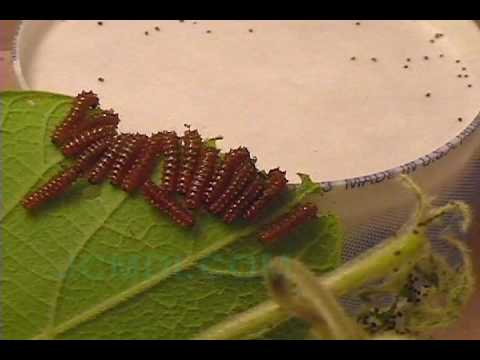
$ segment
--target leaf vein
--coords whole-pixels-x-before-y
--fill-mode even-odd
[[[58,311],[58,303],[63,289],[65,285],[65,281],[74,263],[86,245],[93,236],[103,227],[104,221],[114,214],[120,207],[125,201],[127,197],[125,195],[112,209],[109,213],[107,213],[103,220],[99,222],[99,225],[95,227],[91,233],[86,235],[83,241],[80,245],[75,253],[71,258],[65,270],[57,288],[55,293],[53,310],[50,319],[50,323],[47,328],[52,328],[55,324]]]
[[[149,279],[143,281],[107,299],[103,302],[96,305],[80,314],[75,316],[61,324],[51,328],[35,337],[34,339],[51,339],[83,323],[91,320],[97,317],[103,313],[119,305],[128,301],[154,287],[164,280],[181,271],[184,271],[194,266],[197,262],[205,257],[238,240],[249,235],[252,230],[248,229],[240,233],[228,236],[223,239],[218,241],[201,251],[184,259],[178,263],[163,270],[154,275]]]

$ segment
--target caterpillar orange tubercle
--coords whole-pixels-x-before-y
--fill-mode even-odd
[[[249,159],[246,161],[244,161],[240,168],[235,172],[230,183],[225,190],[221,195],[213,204],[209,206],[208,210],[212,213],[218,215],[222,214],[224,210],[228,208],[238,195],[244,188],[255,176],[257,171],[253,162],[253,160]]]
[[[82,93],[78,94],[73,103],[71,110],[62,123],[56,127],[52,135],[52,142],[57,145],[62,145],[72,137],[77,126],[85,120],[88,110],[98,106],[99,102],[98,96],[92,92],[87,92],[83,91]]]
[[[112,144],[103,154],[99,159],[94,165],[90,171],[87,177],[88,181],[92,184],[98,184],[104,181],[108,177],[114,163],[118,155],[119,150],[123,147],[127,139],[134,135],[128,134],[121,134],[113,138]]]
[[[209,186],[206,191],[204,197],[204,202],[208,205],[216,201],[228,185],[234,173],[250,155],[248,149],[244,147],[241,147],[230,151],[225,156],[225,158],[216,171]]]
[[[77,166],[74,165],[61,172],[53,177],[45,184],[37,190],[23,199],[22,204],[26,209],[32,210],[41,206],[49,201],[58,197],[71,187],[81,174],[81,169]]]
[[[236,219],[240,217],[245,209],[249,206],[257,199],[261,196],[265,186],[265,181],[263,175],[257,174],[255,178],[247,187],[244,191],[230,206],[225,213],[223,218],[224,222],[228,224],[233,223]]]
[[[259,216],[268,205],[285,191],[287,187],[286,173],[277,168],[269,171],[267,178],[267,184],[265,190],[262,195],[247,208],[242,217],[247,220],[254,220],[259,217]]]
[[[185,209],[172,198],[171,194],[155,184],[150,180],[147,180],[142,186],[143,193],[145,197],[150,203],[153,206],[168,215],[174,222],[182,227],[189,228],[195,225],[194,216],[186,209]]]
[[[162,132],[163,142],[164,168],[162,183],[162,189],[168,192],[175,192],[177,187],[178,176],[179,166],[179,140],[177,134],[173,131]]]
[[[141,186],[150,176],[154,169],[157,160],[162,152],[162,143],[160,138],[154,135],[148,139],[147,144],[143,148],[132,167],[128,172],[122,182],[121,187],[124,191],[131,193]]]
[[[190,185],[197,163],[199,159],[202,148],[202,139],[200,135],[197,130],[191,130],[189,129],[185,131],[183,138],[183,144],[181,154],[181,158],[179,171],[179,175],[177,185],[177,191],[181,194],[186,194]]]
[[[105,151],[111,144],[113,140],[113,136],[108,136],[99,140],[98,140],[92,144],[78,156],[75,164],[84,172],[86,171],[94,165],[96,161]]]
[[[312,219],[316,216],[318,209],[316,205],[312,203],[306,203],[298,206],[287,213],[281,216],[270,224],[267,229],[266,229],[260,233],[259,237],[262,243],[267,244],[271,244],[284,237],[303,224]]]
[[[121,148],[119,149],[118,154],[112,166],[112,169],[109,176],[112,185],[120,185],[137,158],[142,147],[146,145],[148,138],[146,135],[136,134],[135,135],[127,139]]]
[[[100,126],[104,126],[109,125],[115,126],[117,128],[120,122],[120,119],[117,113],[112,110],[103,110],[99,113],[95,114],[91,116],[87,116],[87,121],[82,122],[76,129],[75,134]]]
[[[202,149],[199,162],[191,181],[186,196],[186,204],[189,209],[196,209],[201,205],[203,194],[213,174],[214,169],[219,157],[219,150],[211,147],[207,147]]]
[[[116,135],[116,126],[110,125],[104,126],[99,126],[85,131],[75,136],[64,145],[63,144],[62,150],[63,154],[68,157],[73,157],[80,154],[83,151],[91,144],[96,141],[102,138]]]

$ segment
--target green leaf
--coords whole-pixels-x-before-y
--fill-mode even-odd
[[[3,197],[1,215],[3,271],[1,275],[3,332],[6,338],[43,338],[82,339],[86,338],[127,339],[191,338],[201,331],[266,300],[268,296],[261,274],[269,259],[278,255],[299,257],[319,273],[330,270],[339,265],[342,236],[336,218],[330,215],[322,217],[296,233],[278,248],[264,248],[254,237],[260,226],[241,223],[230,227],[205,213],[197,215],[198,225],[192,230],[179,229],[145,202],[140,195],[128,196],[108,183],[94,188],[82,180],[66,195],[33,214],[27,212],[20,204],[21,198],[67,164],[62,155],[50,142],[51,132],[67,113],[72,103],[71,97],[41,92],[0,92],[1,127],[3,163]],[[282,211],[317,191],[318,186],[305,177],[302,183],[282,200]],[[283,332],[278,328],[275,337],[297,336],[299,328],[285,325]]]

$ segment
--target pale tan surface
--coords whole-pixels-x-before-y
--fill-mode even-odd
[[[115,108],[122,116],[121,130],[149,132],[164,129],[183,130],[183,124],[188,123],[208,137],[223,135],[225,139],[220,144],[224,150],[246,144],[257,157],[259,169],[269,169],[281,165],[287,172],[290,181],[297,182],[296,172],[309,173],[316,181],[330,181],[368,174],[394,167],[426,154],[446,143],[465,127],[458,117],[471,121],[477,114],[480,101],[480,88],[476,81],[476,74],[480,74],[480,64],[469,57],[470,46],[461,46],[453,29],[432,45],[429,41],[443,24],[426,21],[362,21],[359,27],[352,21],[222,21],[200,20],[194,25],[191,20],[105,21],[101,27],[94,21],[30,21],[22,28],[19,60],[28,87],[74,95],[81,89],[92,89],[100,95],[103,106]],[[480,32],[471,21],[460,21],[456,28],[463,27],[461,34],[480,36]],[[464,65],[468,68],[468,78],[456,78]],[[411,58],[408,69],[403,68],[407,57]],[[96,81],[100,75],[105,82]],[[158,25],[162,31],[153,30]]]
[[[477,291],[460,322],[455,326],[447,331],[439,333],[438,337],[448,339],[480,339],[480,291]],[[0,57],[5,59],[0,61],[0,90],[9,89],[15,89],[17,86],[10,68],[10,55],[8,52],[11,46],[11,37],[14,31],[14,22],[10,22],[0,21]],[[480,259],[480,222],[477,221],[471,234],[471,244],[475,259]],[[477,261],[477,274],[480,270],[480,261]],[[477,213],[480,208],[480,202],[477,207]]]

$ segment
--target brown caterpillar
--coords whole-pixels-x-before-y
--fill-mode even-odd
[[[52,142],[57,145],[62,145],[71,138],[78,125],[84,121],[88,110],[97,106],[98,106],[99,102],[98,96],[92,92],[88,92],[82,91],[75,99],[72,107],[69,113],[63,122],[56,127],[52,136]]]
[[[163,152],[165,160],[164,165],[164,170],[162,184],[162,189],[168,192],[174,192],[177,187],[178,174],[179,166],[179,140],[176,133],[173,131],[168,132],[162,132],[163,142]]]
[[[133,135],[129,134],[122,134],[113,138],[112,144],[103,154],[90,171],[87,178],[91,184],[99,184],[107,178],[118,155],[119,150],[124,146],[124,144],[128,138],[133,137]]]
[[[160,137],[156,136],[151,136],[148,140],[142,151],[135,161],[135,162],[130,170],[126,175],[122,182],[121,187],[124,191],[131,193],[142,185],[152,173],[155,166],[156,161],[161,154],[162,144]]]
[[[289,212],[281,216],[272,223],[267,229],[260,233],[260,240],[265,244],[270,244],[283,237],[291,233],[294,229],[312,219],[316,216],[318,210],[317,206],[312,203],[305,203],[293,209]]]
[[[144,135],[137,134],[133,136],[128,138],[120,149],[118,150],[118,154],[112,166],[112,169],[109,175],[110,181],[112,185],[120,185],[126,175],[131,168],[143,146],[147,144],[148,137]]]
[[[211,147],[207,147],[202,150],[199,162],[191,181],[186,196],[186,204],[188,209],[195,209],[199,207],[202,201],[202,197],[207,186],[213,174],[217,162],[219,158],[219,150]]]
[[[219,198],[222,193],[228,185],[234,173],[242,164],[245,160],[250,158],[250,154],[247,148],[243,147],[228,151],[223,162],[217,169],[209,186],[204,195],[204,202],[207,204],[211,204]]]
[[[76,161],[75,165],[83,172],[87,171],[104,152],[111,144],[114,137],[108,136],[99,140],[98,140],[89,146],[84,152],[80,154]]]
[[[236,219],[240,217],[245,209],[254,201],[261,196],[265,186],[265,180],[261,175],[257,174],[256,178],[252,181],[238,198],[230,206],[225,213],[223,218],[224,222],[228,224],[233,223]]]
[[[192,214],[188,210],[181,207],[181,205],[176,202],[170,197],[170,193],[167,192],[153,183],[151,180],[147,180],[142,186],[143,193],[147,200],[156,208],[167,214],[175,223],[183,227],[187,227],[188,228],[194,226],[194,219]]]
[[[21,205],[30,210],[36,209],[50,200],[56,198],[67,190],[77,179],[81,173],[81,169],[74,165],[61,172],[53,177],[44,185],[33,193],[24,198]]]
[[[228,208],[238,195],[251,180],[255,177],[256,173],[256,169],[253,160],[249,159],[243,163],[239,169],[233,174],[232,180],[225,190],[221,195],[213,204],[209,206],[208,210],[212,213],[217,215],[221,214],[224,210]]]
[[[202,148],[202,139],[200,135],[197,130],[192,130],[188,129],[184,134],[183,141],[182,153],[181,157],[179,174],[177,186],[177,192],[182,194],[186,194],[190,185],[197,163],[199,159]]]
[[[259,198],[250,205],[243,215],[243,218],[247,220],[252,220],[256,219],[265,208],[286,189],[287,181],[285,172],[280,171],[280,169],[274,169],[269,171],[267,180],[267,184],[263,193]]]
[[[99,126],[85,131],[75,136],[62,147],[62,151],[65,156],[69,157],[73,157],[77,155],[86,149],[89,145],[98,140],[105,137],[112,136],[116,135],[116,126],[110,125],[104,126]]]
[[[88,121],[83,122],[76,128],[75,133],[79,133],[88,130],[92,129],[99,126],[114,125],[112,126],[118,127],[119,123],[120,123],[120,119],[117,113],[112,110],[103,110],[101,112],[91,116]]]

